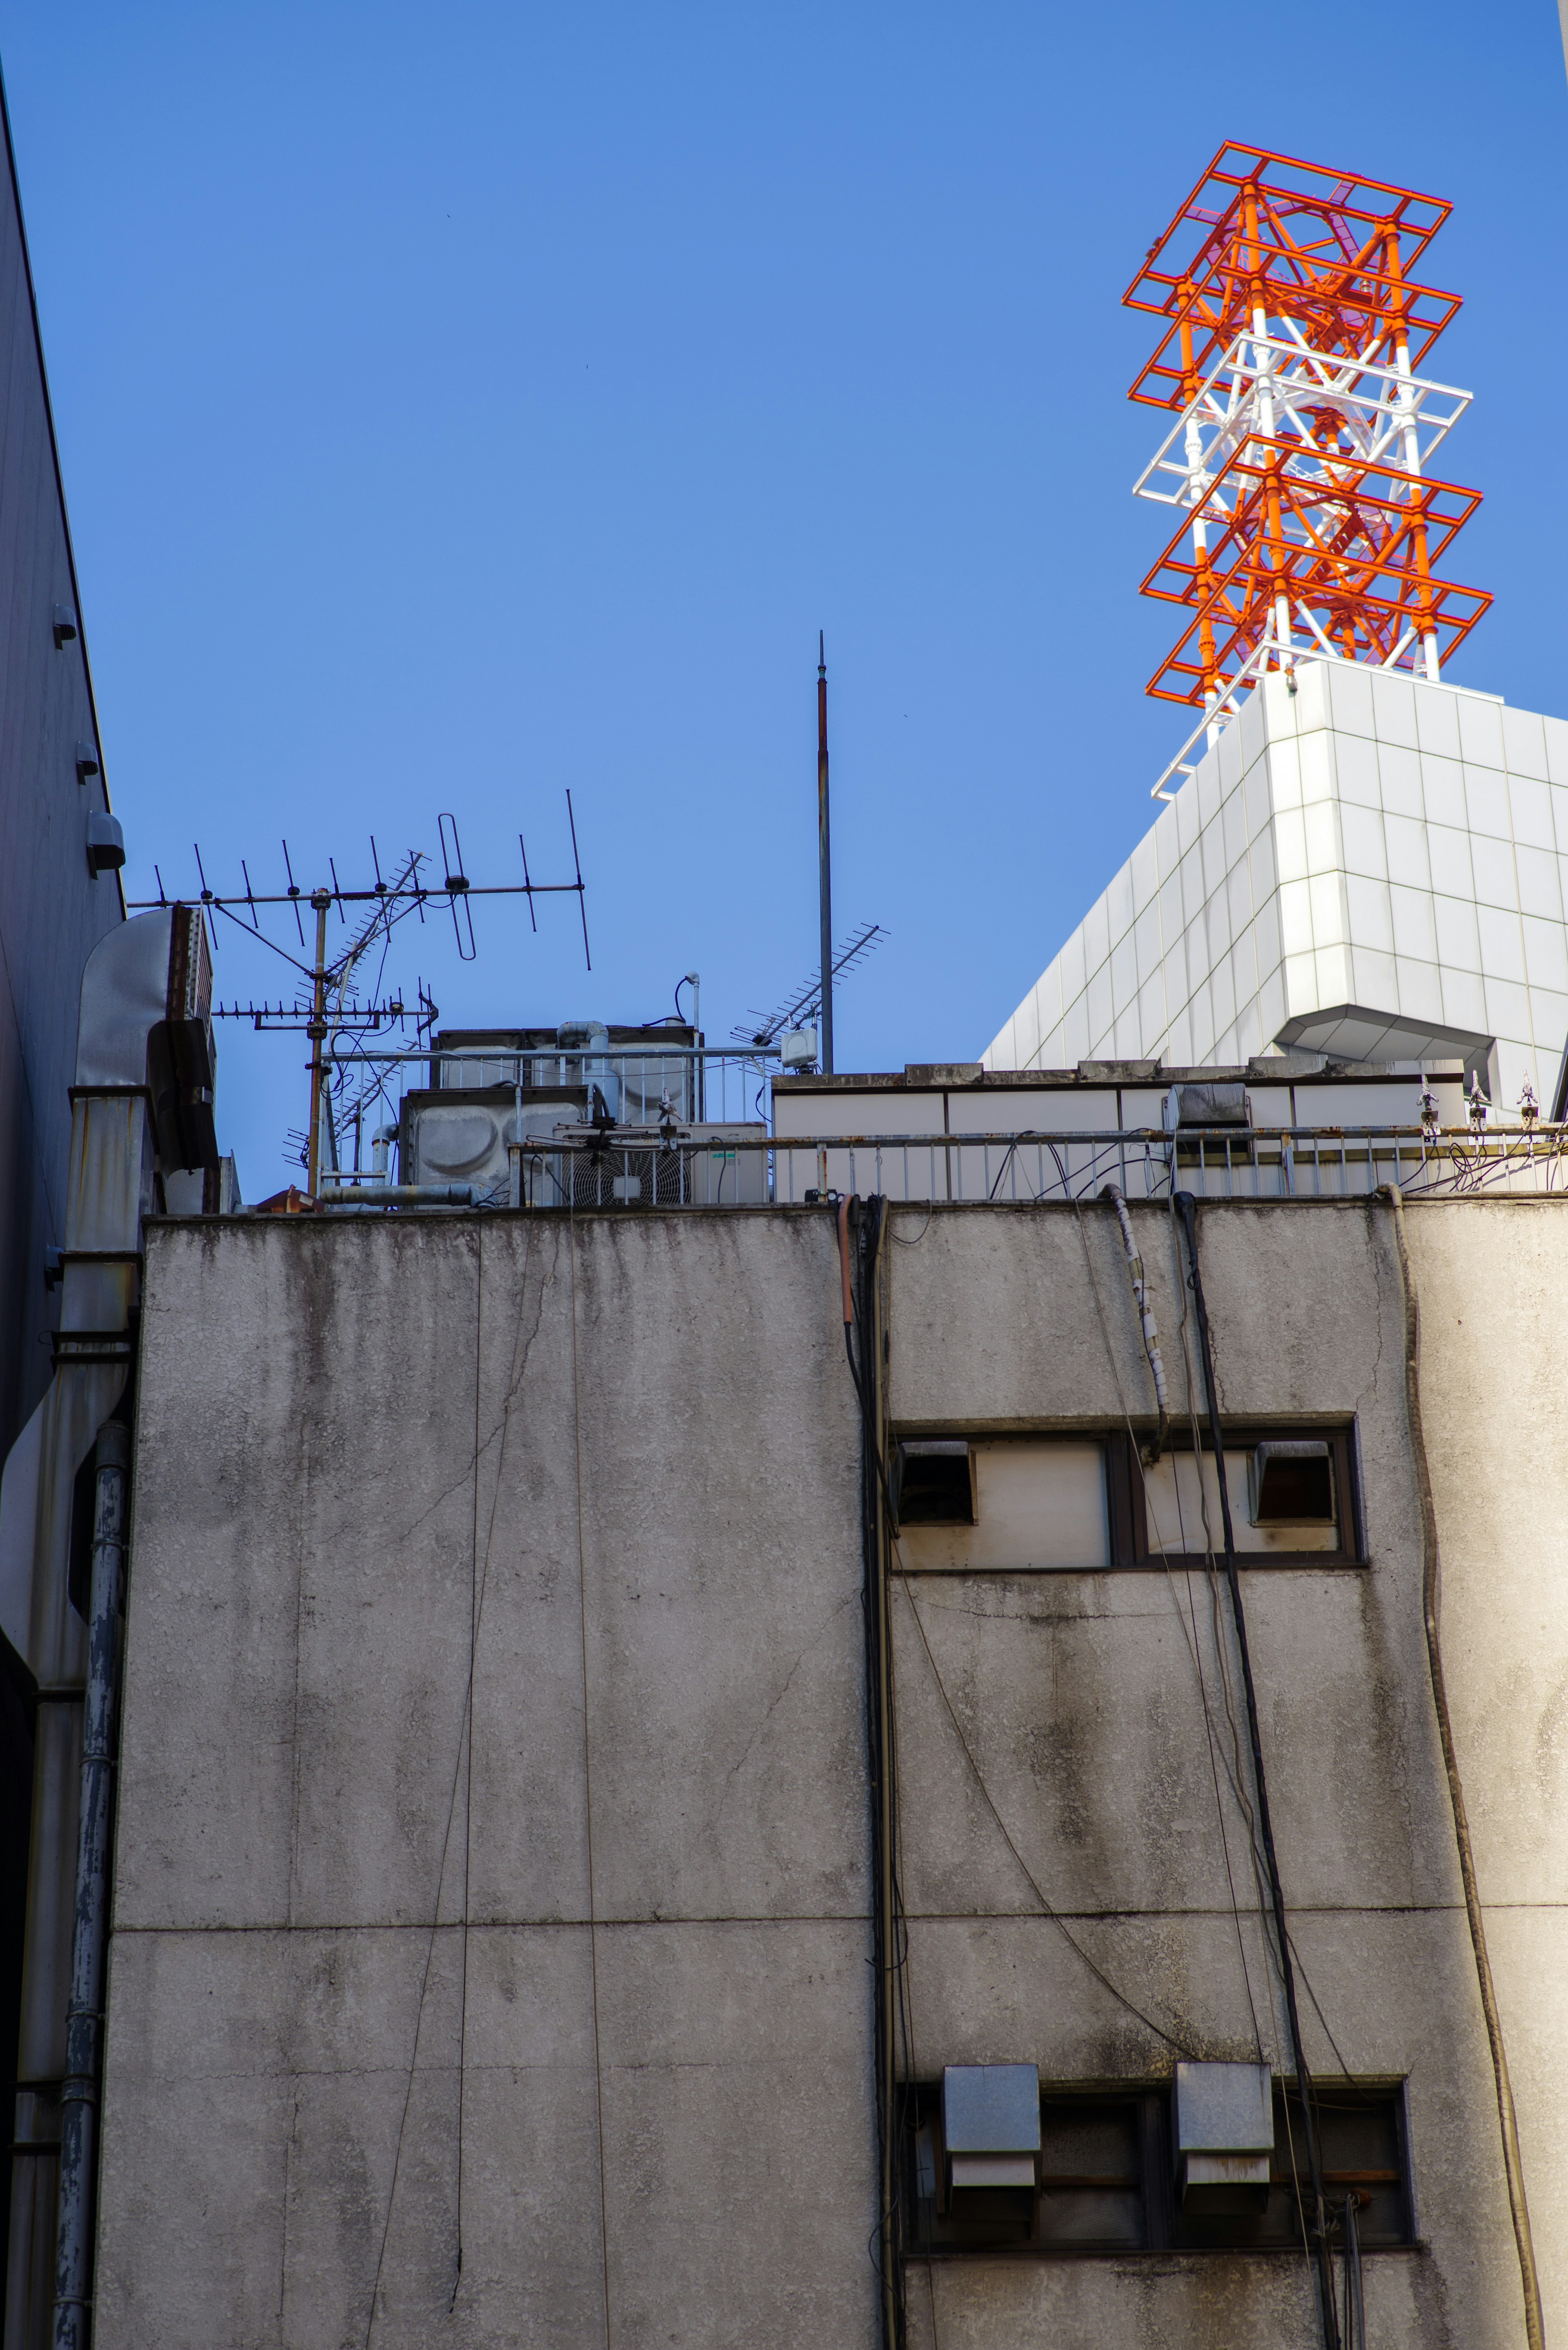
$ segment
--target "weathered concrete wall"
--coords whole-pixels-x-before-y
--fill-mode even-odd
[[[99,2347],[344,2344],[374,2343],[583,2344],[614,2340],[731,2345],[867,2338],[873,2199],[856,1418],[844,1367],[828,1220],[677,1218],[250,1222],[163,1227],[150,1247],[111,1993],[97,2334]]]
[[[1199,1211],[1200,1246],[1224,1408],[1238,1419],[1355,1415],[1369,1567],[1251,1569],[1243,1575],[1274,1818],[1314,2068],[1407,2077],[1421,2248],[1367,2260],[1368,2330],[1380,2345],[1522,2344],[1523,2318],[1488,2054],[1430,1694],[1422,1623],[1419,1523],[1406,1420],[1402,1308],[1389,1210],[1376,1203],[1231,1203]],[[907,1579],[895,1587],[899,1763],[917,2073],[953,2062],[1032,2060],[1058,2083],[1166,2075],[1174,2052],[1109,1994],[1047,1918],[988,1811],[936,1685],[939,1673],[990,1794],[1034,1877],[1106,1974],[1154,2021],[1212,2056],[1249,2058],[1255,2048],[1240,1939],[1269,2061],[1289,2070],[1283,2020],[1271,1991],[1240,1811],[1220,1776],[1241,1925],[1232,1916],[1198,1663],[1213,1698],[1219,1677],[1206,1575],[1147,1572]],[[1443,1560],[1445,1663],[1513,2077],[1549,2332],[1568,2324],[1568,2149],[1560,2116],[1568,2039],[1568,1855],[1562,1832],[1568,1710],[1568,1476],[1558,1442],[1568,1212],[1551,1201],[1423,1203],[1408,1211],[1424,1334],[1424,1399]],[[902,1424],[1022,1430],[1154,1412],[1120,1245],[1107,1210],[895,1214],[890,1274],[892,1412]],[[1035,2339],[1058,2350],[1241,2339],[1308,2345],[1317,2338],[1304,2262],[1209,2253],[1026,2263],[937,2262],[911,2286],[912,2339],[952,2349]],[[1177,1411],[1186,1412],[1173,1232],[1164,1210],[1134,1210]]]
[[[857,1421],[843,1357],[830,1218],[805,1212],[169,1224],[151,1236],[140,1404],[98,2297],[99,2345],[335,2345],[372,2343],[594,2344],[615,2343],[873,2343],[869,1993]],[[1367,2258],[1368,2324],[1381,2349],[1523,2342],[1490,2074],[1428,1683],[1397,1268],[1386,1207],[1285,1202],[1203,1209],[1199,1237],[1226,1410],[1241,1419],[1356,1418],[1368,1566],[1250,1568],[1244,1575],[1272,1796],[1313,2064],[1408,2078],[1420,2245]],[[893,1594],[902,1850],[916,2066],[1022,2057],[1058,2082],[1163,2078],[1172,2046],[1103,1986],[1040,1905],[987,1808],[940,1689],[1027,1867],[1111,1982],[1169,2036],[1221,2057],[1284,2051],[1239,1812],[1204,1728],[1220,1664],[1205,1575],[1144,1570],[897,1579]],[[1556,1442],[1568,1216],[1550,1199],[1412,1205],[1450,1690],[1514,2079],[1549,2329],[1568,2324],[1568,2154],[1558,2116],[1568,2042],[1562,1773],[1568,1767],[1568,1477]],[[1118,1240],[1105,1209],[896,1211],[886,1253],[894,1421],[973,1431],[1114,1425],[1153,1406]],[[938,2262],[909,2274],[911,2340],[949,2350],[1314,2341],[1304,2264],[1282,2254]],[[1177,1409],[1186,1409],[1170,1230],[1163,1211],[1135,1209]]]

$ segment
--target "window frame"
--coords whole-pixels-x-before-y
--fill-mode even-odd
[[[1250,1569],[1315,1567],[1360,1568],[1366,1565],[1357,1463],[1357,1424],[1354,1421],[1240,1422],[1221,1429],[1226,1455],[1248,1453],[1258,1442],[1302,1436],[1328,1442],[1334,1483],[1338,1540],[1336,1547],[1292,1549],[1281,1546],[1263,1551],[1237,1548],[1237,1565]],[[1149,1542],[1144,1481],[1124,1437],[1124,1464],[1130,1482],[1127,1501],[1131,1524],[1132,1564],[1141,1565],[1205,1559],[1204,1551],[1168,1548],[1163,1553]],[[1194,1449],[1189,1429],[1171,1427],[1165,1450],[1170,1454],[1191,1454]],[[1200,1451],[1212,1459],[1213,1449],[1207,1424],[1199,1424]],[[1221,1556],[1221,1529],[1215,1527],[1217,1558]]]
[[[1138,2167],[1136,2186],[1143,2219],[1138,2241],[1121,2238],[945,2242],[927,2233],[921,2220],[921,2202],[940,2212],[941,2203],[940,2076],[902,2085],[899,2176],[906,2225],[905,2259],[916,2261],[1043,2261],[1117,2259],[1145,2255],[1303,2257],[1303,2242],[1248,2234],[1246,2221],[1184,2221],[1175,2198],[1170,2080],[1041,2083],[1043,2138],[1049,2138],[1053,2108],[1132,2106]],[[1361,2254],[1369,2260],[1419,2249],[1421,2241],[1409,2121],[1407,2076],[1358,2075],[1351,2085],[1382,2106],[1392,2119],[1396,2140],[1402,2233],[1361,2238]],[[1293,2078],[1276,2075],[1272,2086],[1276,2120],[1271,2185],[1288,2185],[1293,2142],[1281,2128],[1280,2107],[1288,2102],[1299,2116],[1300,2102]],[[919,2193],[919,2132],[930,2126],[937,2196],[924,2199]],[[1299,2118],[1293,2144],[1296,2179],[1304,2187],[1305,2176]],[[1344,2085],[1327,2078],[1314,2082],[1318,2095],[1331,2099]]]
[[[1126,1424],[1087,1423],[1028,1430],[917,1426],[891,1428],[888,1438],[890,1454],[901,1444],[935,1440],[968,1443],[972,1448],[984,1445],[1014,1445],[1044,1449],[1054,1443],[1100,1446],[1105,1481],[1108,1556],[1103,1565],[907,1564],[903,1571],[914,1575],[1017,1575],[1119,1573],[1205,1561],[1203,1550],[1160,1549],[1149,1543],[1144,1480],[1136,1450],[1152,1441],[1154,1428],[1135,1422],[1131,1438]],[[1329,1445],[1334,1482],[1339,1542],[1335,1548],[1237,1550],[1237,1565],[1249,1571],[1300,1568],[1361,1570],[1368,1565],[1363,1518],[1358,1421],[1350,1417],[1337,1419],[1239,1421],[1222,1431],[1227,1454],[1246,1452],[1258,1442],[1300,1436],[1324,1440]],[[1168,1435],[1166,1453],[1191,1453],[1190,1430],[1173,1425]],[[1200,1450],[1212,1453],[1207,1427],[1202,1425]],[[979,1522],[978,1474],[976,1478],[976,1525]]]

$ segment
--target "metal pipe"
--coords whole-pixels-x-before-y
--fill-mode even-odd
[[[1147,1456],[1149,1466],[1160,1459],[1168,1435],[1168,1405],[1167,1383],[1158,1345],[1155,1318],[1145,1271],[1124,1195],[1120,1187],[1113,1183],[1105,1186],[1101,1196],[1112,1204],[1121,1232],[1135,1303],[1138,1313],[1142,1336],[1155,1387],[1158,1419],[1154,1447]]]
[[[1366,2350],[1363,2283],[1355,2189],[1346,2194],[1344,2220],[1345,2315],[1344,2328],[1345,2350]]]
[[[1291,2043],[1303,2120],[1313,2204],[1308,2249],[1316,2274],[1320,2317],[1324,2350],[1341,2350],[1312,2085],[1300,2026],[1285,1903],[1275,1849],[1245,1616],[1238,1573],[1208,1315],[1199,1263],[1193,1193],[1183,1191],[1174,1195],[1185,1236],[1199,1342],[1201,1365],[1222,1518],[1227,1583],[1242,1673],[1261,1837],[1263,1845]]]
[[[462,1183],[440,1184],[408,1184],[375,1181],[369,1183],[333,1183],[322,1194],[317,1203],[322,1211],[358,1207],[425,1204],[474,1206],[489,1194],[476,1185]]]
[[[312,1010],[306,1031],[312,1045],[310,1069],[311,1087],[307,1146],[307,1190],[313,1199],[320,1191],[320,1140],[322,1094],[327,1066],[322,1049],[328,1030],[326,1016],[326,946],[327,913],[332,901],[329,892],[317,890],[310,900],[317,913],[316,958],[313,974]]]
[[[819,630],[819,667],[817,691],[818,742],[819,862],[821,981],[821,1028],[819,1063],[822,1074],[834,1074],[833,982],[827,700],[824,634]]]
[[[62,2085],[53,2340],[57,2350],[85,2350],[90,2335],[90,2262],[96,2174],[112,1789],[117,1726],[130,1431],[122,1422],[109,1421],[99,1434],[88,1625],[88,1645],[70,1991],[67,2007],[66,2072]]]

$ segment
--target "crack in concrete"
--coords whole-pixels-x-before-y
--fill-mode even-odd
[[[778,1707],[782,1703],[805,1659],[818,1647],[837,1617],[854,1602],[847,1594],[833,1608],[796,1655],[783,1683],[758,1724],[742,1754],[727,1775],[724,1792],[714,1817],[715,1827],[722,1817],[735,1781],[761,1739]]]

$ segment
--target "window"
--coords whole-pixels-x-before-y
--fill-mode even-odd
[[[1224,1430],[1226,1484],[1237,1555],[1251,1565],[1264,1560],[1351,1563],[1362,1558],[1354,1465],[1352,1430],[1264,1430],[1240,1426]],[[1135,1466],[1131,1504],[1135,1544],[1140,1558],[1204,1553],[1204,1502],[1216,1555],[1222,1552],[1222,1522],[1213,1451],[1205,1428],[1201,1452],[1195,1454],[1189,1433],[1173,1431],[1168,1448],[1157,1463]]]
[[[1112,1486],[1106,1476],[1107,1440],[1096,1434],[1082,1439],[1002,1439],[953,1441],[906,1440],[897,1447],[895,1498],[903,1564],[925,1572],[1012,1571],[1110,1565],[1119,1552],[1112,1524]]]
[[[1146,2250],[1300,2250],[1308,2178],[1301,2100],[1293,2084],[1272,2083],[1274,2136],[1267,2197],[1262,2210],[1193,2216],[1179,2209],[1175,2180],[1169,2088],[1162,2085],[1043,2091],[1039,2189],[1033,2198],[1009,2189],[948,2191],[940,2082],[912,2085],[906,2098],[906,2242],[910,2255],[1047,2257]],[[1364,2253],[1410,2244],[1415,2233],[1403,2084],[1338,2081],[1313,2085],[1326,2199],[1338,2243],[1346,2197],[1355,2198],[1358,2238]]]
[[[898,1445],[892,1474],[892,1503],[900,1525],[973,1525],[975,1519],[974,1449],[967,1440],[915,1440]]]
[[[1194,1453],[1189,1433],[1174,1431],[1159,1461],[1145,1464],[1125,1430],[1016,1437],[910,1437],[896,1445],[890,1472],[901,1565],[916,1573],[1018,1573],[1134,1566],[1204,1554],[1204,1501],[1217,1555],[1222,1552],[1222,1521],[1211,1446]],[[1359,1564],[1362,1557],[1352,1429],[1262,1429],[1239,1425],[1225,1432],[1226,1481],[1237,1554],[1247,1562]]]

